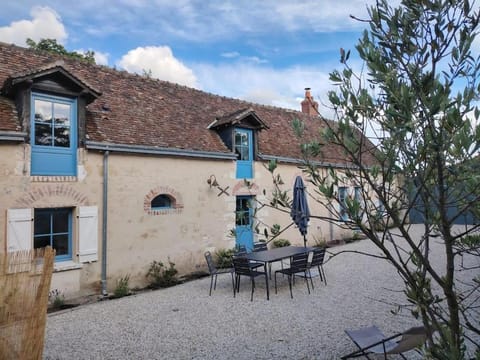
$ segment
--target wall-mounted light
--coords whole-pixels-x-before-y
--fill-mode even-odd
[[[207,180],[207,184],[209,184],[210,188],[215,187],[220,191],[218,194],[218,196],[225,194],[229,197],[229,193],[227,192],[228,186],[224,188],[220,187],[216,179],[215,175],[212,174]]]
[[[210,189],[213,185],[213,187],[218,187],[219,185],[216,179],[215,175],[212,174],[207,180],[208,185],[209,183]]]

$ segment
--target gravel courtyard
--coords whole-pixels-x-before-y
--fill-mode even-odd
[[[265,285],[262,278],[258,279],[253,302],[250,302],[250,285],[247,279],[243,279],[240,293],[234,299],[229,275],[218,276],[217,290],[208,296],[209,278],[204,278],[169,288],[140,294],[115,300],[94,303],[48,315],[44,359],[337,359],[356,349],[343,330],[376,324],[387,336],[417,324],[408,311],[393,316],[394,303],[405,303],[401,281],[391,266],[382,260],[351,253],[346,253],[329,260],[324,267],[327,278],[327,287],[318,278],[314,279],[315,288],[309,296],[303,280],[297,278],[291,300],[286,278],[279,278],[279,293],[275,294],[272,280],[270,300],[266,300]],[[367,251],[371,253],[378,253],[367,239],[329,249],[332,253],[347,250]],[[438,247],[432,247],[433,258],[441,262],[443,257]],[[411,230],[419,234],[421,226],[414,226]],[[478,263],[478,259],[468,258],[463,260]],[[418,358],[415,353],[408,353],[410,359]]]

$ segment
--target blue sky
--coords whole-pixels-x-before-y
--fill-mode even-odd
[[[366,7],[375,0],[262,0],[209,0],[82,0],[76,1],[54,0],[8,0],[3,2],[0,17],[0,41],[24,46],[27,37],[37,41],[43,38],[55,38],[69,50],[94,50],[97,56],[97,63],[140,74],[145,70],[151,70],[153,76],[216,94],[276,106],[299,110],[305,87],[310,87],[314,96],[321,104],[321,113],[327,117],[331,116],[330,110],[322,105],[328,103],[326,93],[332,88],[327,74],[339,67],[339,48],[351,49],[354,54],[354,46],[366,24],[350,19],[350,14],[366,19]]]

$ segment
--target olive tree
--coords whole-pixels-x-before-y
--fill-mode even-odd
[[[342,69],[333,71],[329,78],[337,88],[328,94],[337,121],[325,122],[316,139],[302,145],[305,156],[304,170],[315,192],[321,196],[318,200],[331,209],[340,209],[347,215],[343,226],[361,231],[380,251],[381,256],[394,267],[404,282],[404,291],[413,315],[423,323],[428,333],[425,355],[438,359],[464,359],[467,340],[477,349],[480,345],[480,283],[479,268],[463,268],[459,258],[467,253],[480,259],[479,242],[475,234],[477,226],[454,227],[455,222],[467,215],[478,220],[480,216],[480,128],[476,126],[480,113],[477,105],[480,92],[480,58],[472,49],[479,22],[478,4],[454,0],[405,0],[394,9],[384,0],[379,0],[369,10],[367,19],[362,19],[368,26],[355,48],[364,65],[357,70],[351,64],[350,51],[341,50]],[[351,165],[343,170],[322,168],[313,161],[322,151],[322,144],[337,144]],[[441,269],[432,267],[430,249],[432,241],[441,242],[445,258]],[[410,217],[414,214],[425,225],[420,241],[409,233]],[[346,183],[354,183],[360,190],[359,194],[339,199],[338,187]],[[285,194],[277,189],[273,206],[289,206],[278,194]],[[469,281],[459,283],[456,277],[458,271],[469,271]],[[304,127],[298,120],[294,125],[300,136]],[[375,158],[374,163],[364,161],[367,156]],[[338,221],[333,215],[328,221]]]

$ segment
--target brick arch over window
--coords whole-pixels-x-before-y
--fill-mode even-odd
[[[159,186],[149,191],[149,193],[145,196],[144,201],[144,210],[147,214],[152,215],[159,215],[176,213],[180,213],[183,209],[184,206],[183,199],[180,193],[171,188],[167,186]],[[153,199],[160,195],[163,195],[168,197],[171,201],[171,207],[163,209],[152,209],[151,204]]]
[[[252,182],[248,183],[247,183],[243,180],[237,182],[234,186],[232,190],[232,194],[235,196],[249,196],[258,195],[260,191],[260,189],[258,185]]]
[[[39,207],[54,206],[58,207],[67,206],[84,206],[89,205],[88,197],[74,189],[70,186],[66,184],[59,184],[57,185],[51,185],[39,186],[25,194],[16,200],[16,206],[21,207]]]

